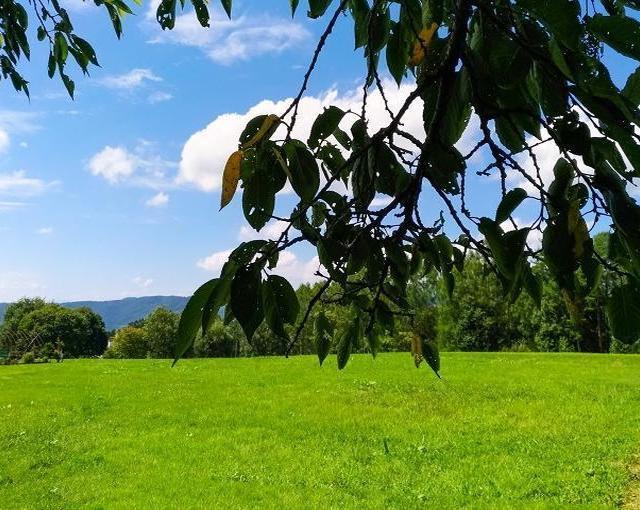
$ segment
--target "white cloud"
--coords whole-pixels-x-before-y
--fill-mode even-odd
[[[7,151],[10,145],[10,138],[8,132],[4,129],[0,128],[0,153],[3,153]]]
[[[147,100],[150,104],[156,104],[161,102],[165,102],[171,100],[173,97],[173,95],[169,93],[161,91],[157,91],[151,94],[150,94]]]
[[[137,68],[123,74],[108,76],[100,80],[100,83],[106,87],[118,90],[132,90],[143,86],[150,82],[159,82],[163,79],[152,72],[150,69],[142,68]]]
[[[13,211],[17,209],[21,209],[27,205],[28,204],[24,202],[10,201],[0,201],[0,212],[6,212]]]
[[[141,276],[137,276],[132,279],[133,283],[137,286],[144,289],[148,288],[153,284],[154,280],[151,278],[145,278]]]
[[[21,170],[8,173],[0,174],[0,196],[25,197],[30,197],[39,195],[58,184],[57,182],[47,182],[41,179],[28,177],[25,170]]]
[[[530,231],[527,237],[527,243],[529,247],[533,250],[540,250],[542,247],[542,230],[538,229],[530,230]],[[506,231],[510,231],[516,229],[531,228],[533,222],[524,220],[519,217],[513,217],[513,221],[515,224],[515,228],[512,222],[508,221],[502,224],[502,228]]]
[[[371,201],[370,207],[375,208],[383,208],[391,203],[393,199],[392,197],[381,195],[382,196],[378,196]]]
[[[106,146],[99,152],[92,157],[89,163],[89,167],[92,174],[97,176],[101,176],[109,182],[113,184],[121,181],[132,175],[135,169],[135,158],[124,147],[116,147]]]
[[[279,262],[273,273],[285,277],[295,286],[305,283],[315,282],[320,279],[316,274],[320,266],[319,260],[317,256],[307,260],[301,260],[292,250],[285,250],[280,253]],[[215,252],[207,257],[197,261],[197,266],[211,273],[218,274],[229,257],[231,250],[225,250],[223,251]]]
[[[8,110],[0,110],[0,154],[7,152],[11,144],[11,135],[15,133],[30,133],[38,130],[40,127],[35,121],[40,114],[35,112],[24,112]],[[21,142],[19,146],[23,147],[25,142]]]
[[[40,235],[47,236],[53,234],[54,229],[51,227],[43,227],[36,230],[36,233]]]
[[[0,128],[10,133],[31,133],[40,129],[42,127],[36,121],[41,114],[37,112],[26,112],[10,110],[0,110]]]
[[[231,32],[218,43],[211,44],[207,51],[208,56],[216,62],[227,65],[249,60],[260,55],[280,53],[296,46],[306,40],[309,34],[302,26],[287,20],[263,26],[240,26]]]
[[[169,195],[163,192],[159,192],[145,202],[145,205],[149,207],[159,208],[167,205],[169,201]]]
[[[312,283],[320,280],[320,278],[316,273],[320,267],[319,257],[315,256],[307,260],[301,260],[296,254],[288,250],[281,252],[278,265],[272,272],[286,278],[296,287],[304,283]]]
[[[239,233],[239,241],[248,241],[258,239],[273,240],[277,240],[287,227],[289,223],[285,221],[273,220],[264,226],[258,234],[252,227],[245,225],[242,226]]]
[[[278,101],[263,100],[243,113],[227,113],[219,116],[203,129],[193,134],[186,142],[182,151],[178,177],[178,182],[191,184],[204,191],[214,191],[220,188],[222,171],[227,158],[237,147],[239,136],[249,120],[258,115],[265,114],[282,114],[291,102],[291,98]],[[292,134],[296,138],[306,140],[315,119],[328,105],[335,105],[345,110],[352,109],[359,111],[361,102],[361,90],[353,90],[341,95],[334,89],[318,97],[305,96],[301,101],[296,125]],[[374,132],[386,126],[389,122],[389,116],[385,109],[383,100],[379,92],[375,91],[370,93],[367,101],[370,132]],[[419,138],[424,137],[421,102],[417,99],[403,116],[403,129]],[[385,82],[389,104],[392,111],[398,111],[413,87],[410,83],[398,87],[390,82]],[[351,117],[343,121],[342,127],[348,128],[354,119]],[[398,145],[408,148],[408,144],[398,138]],[[460,143],[465,146],[471,144],[464,136]],[[281,127],[275,138],[284,132],[284,127]]]
[[[211,20],[211,29],[206,29],[200,26],[194,13],[190,10],[178,16],[173,30],[162,31],[155,20],[155,14],[159,1],[151,1],[146,17],[146,28],[152,34],[149,43],[168,43],[198,48],[209,58],[219,64],[228,65],[238,62],[243,62],[262,55],[277,54],[298,47],[310,38],[310,33],[301,24],[289,19],[273,18],[259,15],[239,16],[229,20],[219,7],[210,8]]]
[[[33,274],[14,271],[7,271],[0,273],[0,301],[7,302],[12,302],[20,298],[27,296],[31,296],[42,292],[45,288]]]
[[[142,140],[131,150],[119,145],[115,147],[108,145],[91,157],[88,163],[88,168],[93,175],[101,177],[111,184],[125,183],[153,189],[164,189],[174,186],[174,178],[167,175],[167,171],[175,169],[176,164],[164,159],[157,154],[157,146],[152,142]]]
[[[76,13],[82,13],[86,11],[92,7],[92,2],[85,0],[65,0],[65,8],[72,11]]]
[[[307,260],[301,260],[292,250],[285,250],[280,253],[277,267],[272,272],[285,277],[295,285],[316,281],[320,278],[315,274],[321,265],[317,256]],[[242,226],[239,232],[238,239],[244,242],[257,239],[272,240],[277,240],[289,223],[282,221],[274,220],[269,223],[258,233],[248,226]],[[218,274],[228,259],[232,250],[221,250],[197,261],[196,266],[207,271]]]
[[[218,273],[222,268],[231,253],[231,250],[225,250],[223,251],[215,252],[208,256],[204,258],[197,261],[196,265],[200,268],[214,273]]]

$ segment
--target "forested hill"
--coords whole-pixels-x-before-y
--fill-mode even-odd
[[[181,312],[186,304],[188,298],[179,296],[147,296],[145,297],[131,297],[118,300],[104,301],[84,301],[61,303],[64,306],[72,308],[88,307],[98,314],[103,318],[107,330],[112,330],[126,325],[131,322],[144,317],[160,305],[176,312]],[[2,320],[8,303],[0,303],[0,321]]]

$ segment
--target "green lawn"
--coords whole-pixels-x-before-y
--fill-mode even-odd
[[[443,355],[443,380],[437,380],[427,368],[415,369],[408,354],[384,354],[375,359],[356,355],[342,373],[335,370],[334,359],[320,370],[312,357],[229,360],[183,360],[173,370],[166,361],[67,361],[62,364],[0,367],[0,508],[396,508],[616,508],[630,489],[629,465],[640,451],[640,356],[524,354],[452,354]]]

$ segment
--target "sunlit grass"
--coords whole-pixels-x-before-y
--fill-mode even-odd
[[[555,508],[562,507],[611,508],[620,503],[629,483],[628,463],[640,449],[640,357],[603,355],[507,354],[444,354],[442,381],[426,368],[415,370],[407,354],[382,354],[376,360],[356,355],[345,371],[337,372],[333,359],[321,370],[313,357],[225,360],[183,360],[172,370],[166,361],[67,361],[62,364],[0,367],[0,508],[254,508],[258,507],[435,508]]]

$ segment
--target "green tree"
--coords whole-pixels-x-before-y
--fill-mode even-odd
[[[154,358],[171,358],[174,354],[177,337],[179,318],[178,314],[164,307],[158,307],[145,318],[142,326],[145,333],[149,349],[148,356]]]
[[[503,298],[499,282],[495,275],[477,255],[467,258],[464,269],[456,278],[456,291],[449,297],[443,287],[440,292],[438,320],[438,333],[441,345],[451,350],[480,351],[497,351],[509,348],[515,343],[523,340],[521,333],[514,315],[511,311],[511,303]]]
[[[7,307],[2,325],[0,328],[0,346],[5,349],[11,351],[18,347],[22,341],[21,332],[19,325],[23,318],[30,313],[46,305],[46,301],[41,298],[23,298],[13,303]]]
[[[108,357],[131,359],[137,359],[146,358],[149,351],[149,345],[145,331],[141,328],[127,326],[118,330],[114,336],[110,347],[108,351]]]
[[[196,340],[194,344],[194,355],[197,357],[237,357],[241,355],[241,346],[244,340],[240,331],[237,331],[234,327],[224,324],[222,320],[217,318],[210,326],[204,335],[200,335]]]
[[[77,357],[82,356],[95,356],[103,353],[107,345],[107,337],[102,318],[94,312],[87,308],[73,309],[66,308],[54,303],[47,303],[24,315],[18,324],[18,331],[27,337],[38,337],[38,344],[49,344],[54,346],[59,342],[63,343],[65,356]]]
[[[407,313],[407,280],[424,266],[439,273],[450,291],[454,286],[454,267],[463,266],[466,253],[477,252],[497,276],[504,301],[514,300],[524,291],[540,306],[543,285],[530,265],[536,261],[547,265],[575,321],[579,322],[602,267],[615,260],[622,278],[606,295],[608,320],[615,339],[633,344],[640,334],[640,208],[628,191],[628,183],[640,175],[640,71],[632,72],[621,89],[611,80],[603,55],[605,48],[636,61],[640,60],[640,22],[629,12],[640,8],[637,0],[605,0],[582,3],[578,0],[309,0],[307,17],[324,20],[325,26],[300,87],[286,110],[250,120],[223,172],[221,207],[228,205],[242,181],[242,205],[246,220],[258,232],[273,216],[279,191],[289,182],[298,201],[281,219],[288,224],[276,241],[246,241],[232,252],[219,277],[198,288],[182,316],[177,356],[182,356],[223,305],[236,318],[250,342],[263,322],[277,336],[286,340],[286,354],[293,351],[305,327],[298,327],[291,336],[290,326],[310,318],[311,310],[328,290],[338,285],[340,300],[353,311],[345,328],[330,322],[317,330],[323,343],[328,330],[338,331],[332,338],[342,368],[363,337],[374,352],[381,333],[393,330],[394,317]],[[352,21],[355,46],[364,50],[363,90],[384,92],[386,85],[380,74],[387,72],[399,83],[409,83],[411,90],[402,106],[394,112],[385,101],[389,116],[386,127],[373,131],[364,93],[361,108],[346,112],[332,105],[318,116],[306,141],[291,138],[301,100],[337,22],[347,17]],[[57,2],[52,2],[53,12],[40,17],[41,4],[34,4],[37,23],[36,35],[50,45],[49,74],[59,73],[71,95],[74,88],[64,69],[70,54],[83,69],[98,62],[89,44],[74,37],[72,24]],[[280,253],[303,241],[313,246],[323,267],[324,281],[304,311],[289,283],[272,273]],[[10,0],[3,11],[3,71],[20,91],[27,88],[14,66],[21,54],[29,56],[26,27],[29,13],[19,4]],[[596,255],[585,216],[611,225],[609,261]],[[468,199],[467,179],[472,176],[489,179],[483,190],[496,207],[490,216]],[[424,136],[405,132],[403,119],[413,104],[423,109]],[[95,3],[107,9],[117,34],[121,33],[121,16],[130,10],[121,0],[99,1]],[[161,0],[156,19],[166,30],[175,27],[177,1]],[[542,144],[558,151],[551,183],[534,152]],[[539,206],[538,216],[522,227],[512,216],[525,203]],[[200,25],[207,28],[210,19],[206,1],[190,0]],[[477,146],[466,150],[458,143],[466,129],[476,129]],[[532,249],[526,241],[533,230],[542,232],[542,251]],[[381,208],[371,206],[377,196],[388,196],[389,204]],[[339,180],[349,187],[348,195],[335,192],[333,186]],[[509,175],[515,175],[527,186],[511,188]],[[231,1],[221,1],[230,17]],[[294,16],[299,1],[291,1]]]

